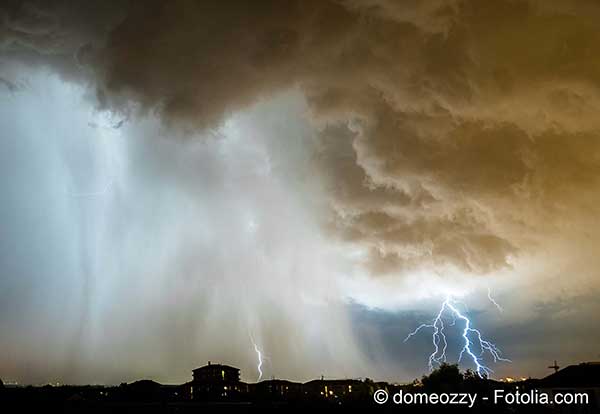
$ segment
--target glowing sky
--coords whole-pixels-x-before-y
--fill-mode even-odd
[[[600,100],[600,6],[591,1],[367,1],[85,2],[5,2],[0,8],[0,369],[2,380],[116,383],[144,377],[174,383],[189,380],[190,370],[212,359],[240,367],[245,381],[257,379],[255,342],[265,356],[264,375],[304,380],[321,376],[410,380],[425,373],[431,337],[403,338],[421,323],[431,321],[448,293],[461,300],[474,323],[515,362],[490,366],[497,376],[544,375],[554,358],[563,364],[598,359],[599,269]],[[501,313],[488,299],[488,288],[503,309]]]

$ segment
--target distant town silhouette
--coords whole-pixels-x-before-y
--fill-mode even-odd
[[[190,412],[202,407],[227,407],[245,409],[256,407],[374,407],[400,409],[404,412],[438,409],[446,413],[465,410],[466,406],[431,406],[415,405],[399,407],[392,404],[378,405],[373,398],[376,391],[384,389],[386,396],[401,392],[407,394],[456,393],[474,393],[483,397],[492,395],[494,390],[501,389],[505,392],[536,393],[578,392],[590,396],[586,404],[562,406],[538,404],[516,405],[498,404],[481,397],[469,412],[502,413],[522,412],[527,413],[597,413],[600,407],[600,362],[587,362],[560,369],[555,361],[551,367],[556,371],[542,379],[518,379],[506,378],[500,381],[480,377],[471,370],[461,372],[457,365],[443,364],[429,374],[408,384],[397,384],[367,379],[330,379],[321,377],[304,383],[275,378],[253,383],[247,383],[240,380],[240,370],[233,366],[209,361],[206,365],[193,369],[191,381],[177,385],[166,385],[150,380],[141,380],[116,386],[84,385],[61,385],[25,386],[0,382],[0,407],[15,407],[31,409],[57,409],[74,412]]]

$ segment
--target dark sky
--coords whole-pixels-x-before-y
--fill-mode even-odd
[[[0,8],[0,179],[3,196],[0,211],[0,376],[5,381],[115,383],[144,377],[166,382],[184,382],[193,368],[213,359],[241,367],[244,380],[257,380],[253,340],[266,356],[265,375],[302,380],[317,377],[369,377],[404,381],[425,374],[432,345],[429,331],[404,344],[404,337],[421,323],[430,322],[448,294],[513,364],[487,361],[495,376],[541,376],[555,358],[562,364],[598,359],[599,269],[597,254],[600,157],[600,28],[600,6],[593,1],[476,0],[396,1],[190,1],[112,1],[7,1]],[[449,362],[455,361],[461,339],[449,329]],[[501,312],[488,298],[488,292],[503,307]]]

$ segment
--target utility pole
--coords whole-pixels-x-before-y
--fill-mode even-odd
[[[557,361],[555,359],[554,361],[554,365],[548,366],[549,369],[554,369],[555,373],[558,372],[559,368],[561,368],[557,365]]]

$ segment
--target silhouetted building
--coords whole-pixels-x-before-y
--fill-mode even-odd
[[[600,362],[588,362],[575,365],[571,365],[548,376],[536,382],[535,385],[540,391],[546,392],[551,395],[558,393],[586,393],[589,397],[589,404],[569,405],[563,405],[555,407],[558,412],[579,413],[597,413],[600,407]]]
[[[260,382],[252,386],[251,390],[257,399],[276,400],[296,400],[302,397],[303,384],[286,380],[276,379],[271,379]]]
[[[151,380],[141,380],[128,384],[121,384],[115,391],[111,393],[115,399],[127,401],[173,401],[181,399],[180,395],[181,393],[180,386],[176,385],[164,385]],[[108,396],[108,390],[106,390],[101,394]]]
[[[370,385],[367,383],[359,380],[349,379],[341,379],[329,380],[321,379],[307,382],[303,386],[304,394],[311,399],[319,398],[332,399],[343,399],[348,400],[362,398],[370,393],[371,389]]]
[[[189,381],[179,386],[178,394],[179,394],[181,400],[191,400],[193,396],[193,381]]]
[[[193,370],[193,380],[203,382],[228,382],[232,383],[240,381],[240,369],[226,365],[218,364],[213,364],[209,361],[207,365]]]
[[[191,399],[207,399],[222,400],[237,399],[243,391],[247,391],[247,385],[240,382],[240,369],[226,365],[218,364],[213,364],[209,361],[207,365],[193,370],[193,378],[190,389]]]

